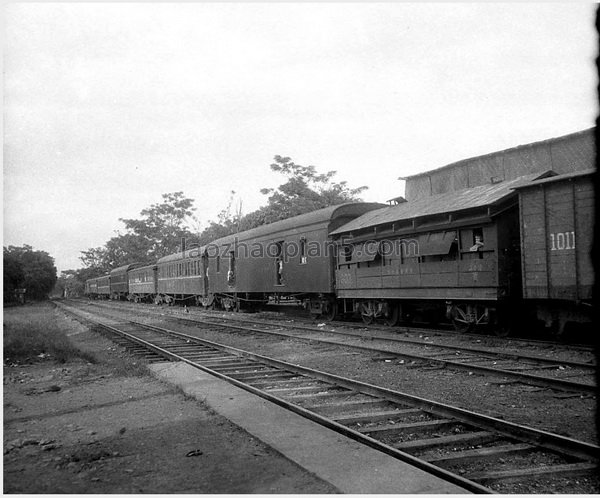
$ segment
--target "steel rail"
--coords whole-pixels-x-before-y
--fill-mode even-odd
[[[556,359],[535,355],[529,355],[511,352],[499,352],[492,349],[480,348],[465,346],[459,346],[443,344],[438,344],[420,340],[397,337],[381,337],[374,335],[355,332],[332,330],[328,328],[320,328],[306,325],[296,324],[286,324],[286,327],[320,333],[327,333],[335,335],[347,336],[384,342],[410,344],[440,348],[444,348],[456,351],[466,351],[475,353],[488,354],[504,358],[520,360],[529,360],[549,364],[557,364],[574,368],[595,369],[597,365],[594,360],[590,363],[577,361]],[[243,320],[233,317],[214,317],[213,319],[237,322],[242,322],[268,326],[281,326],[281,324],[277,324],[264,320],[251,320],[245,319]],[[206,318],[201,318],[183,317],[174,313],[167,314],[174,319],[189,320],[200,320]],[[145,308],[144,312],[163,316],[163,313],[156,312]],[[393,329],[379,329],[382,333]],[[406,328],[407,333],[414,332]],[[439,331],[431,330],[434,334]]]
[[[462,370],[483,372],[528,381],[532,384],[537,386],[555,388],[564,390],[595,393],[597,389],[596,384],[589,384],[563,379],[555,379],[548,377],[509,370],[465,363],[449,360],[437,359],[432,357],[381,349],[372,346],[354,345],[331,340],[298,336],[291,334],[270,330],[263,330],[246,326],[214,322],[210,320],[184,317],[173,317],[174,319],[207,325],[234,329],[249,332],[267,334],[310,342],[317,342],[330,345],[341,346],[353,349],[378,353],[448,366]],[[487,352],[496,356],[502,356],[497,353]],[[433,345],[433,347],[446,347]]]
[[[248,332],[264,334],[298,340],[310,343],[316,342],[358,350],[387,355],[451,367],[460,370],[481,372],[487,374],[507,377],[528,384],[542,387],[587,393],[597,393],[597,387],[595,383],[584,383],[571,380],[554,378],[495,367],[474,364],[422,355],[387,350],[369,346],[350,344],[331,340],[298,336],[293,334],[228,323],[217,322],[204,318],[170,315],[166,318],[180,321],[226,328]],[[509,353],[499,353],[491,350],[472,348],[464,348],[433,344],[420,341],[416,341],[417,344],[442,349],[461,350],[488,355],[492,355],[501,359],[506,356],[517,359],[528,359],[532,361],[537,361],[538,357],[531,357]],[[414,342],[401,339],[389,338],[368,337],[336,331],[330,331],[310,328],[320,333],[330,333],[334,335],[348,335],[353,337],[392,342]],[[568,365],[568,362],[562,362],[549,359],[545,359],[550,364]],[[591,368],[588,364],[572,363],[574,368]],[[288,328],[297,328],[304,330],[305,328],[292,325]],[[281,324],[277,325],[267,323],[268,326],[282,326]],[[218,319],[231,322],[224,317]]]
[[[515,343],[520,342],[532,345],[539,345],[551,347],[566,347],[585,352],[593,353],[595,349],[593,345],[581,344],[572,344],[519,337],[503,337],[492,335],[469,333],[461,333],[451,330],[426,328],[426,327],[411,327],[404,325],[397,327],[374,327],[373,324],[360,324],[353,322],[349,322],[337,320],[328,323],[337,324],[355,329],[361,329],[366,327],[376,331],[386,332],[391,331],[399,333],[426,333],[435,334],[439,336],[446,336],[467,337],[477,339],[483,338],[497,340],[502,340]],[[308,325],[295,325],[295,327],[302,328],[309,330],[320,330]],[[251,321],[254,323],[262,323],[267,324],[268,322],[260,320],[250,320],[244,319],[244,321]],[[233,318],[233,313],[231,320],[236,321],[242,321],[241,319]],[[129,305],[130,303],[119,302],[119,305]],[[146,307],[141,303],[130,307],[139,306]],[[201,312],[205,313],[208,311],[202,309]]]

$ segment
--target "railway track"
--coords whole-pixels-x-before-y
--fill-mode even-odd
[[[367,330],[371,333],[420,334],[445,340],[462,339],[469,339],[477,343],[483,340],[490,343],[497,343],[504,346],[509,344],[517,348],[523,348],[548,349],[553,351],[557,348],[594,355],[595,348],[593,344],[581,344],[560,342],[540,339],[519,337],[503,337],[494,335],[471,332],[459,332],[445,328],[433,328],[423,325],[402,325],[391,327],[375,323],[368,325],[359,322],[344,320],[334,320],[326,323],[332,327],[343,327],[357,331],[357,334],[364,335]],[[195,307],[187,308],[175,307],[160,307],[161,314],[180,314],[182,310],[186,310],[192,315],[223,315],[219,312]],[[279,311],[271,313],[284,314],[295,321],[296,327],[317,330],[314,324],[315,318],[309,319],[304,314],[298,313],[285,314],[284,312]],[[252,318],[252,314],[227,312],[231,321],[239,321],[245,323],[252,323],[263,324],[272,321]],[[156,306],[143,303],[134,304],[121,301],[93,301],[115,304],[133,309],[155,310]]]
[[[386,337],[343,331],[300,325],[287,325],[282,332],[282,325],[262,321],[252,320],[252,326],[238,323],[234,320],[216,317],[202,318],[194,316],[169,315],[165,317],[175,319],[188,324],[218,327],[236,331],[264,334],[292,339],[345,347],[372,354],[380,355],[391,360],[411,361],[411,368],[436,365],[488,375],[495,375],[528,385],[572,392],[595,393],[597,389],[595,381],[596,363],[568,361],[534,355],[512,353],[484,348],[478,348],[435,343],[428,341],[399,337]],[[335,340],[340,337],[350,338],[353,342]],[[147,313],[164,316],[160,313],[144,310]],[[358,343],[369,340],[369,346]],[[401,349],[391,349],[387,346]]]
[[[594,445],[406,394],[288,363],[163,328],[134,321],[100,320],[93,314],[61,305],[63,309],[88,325],[94,326],[150,361],[182,361],[311,419],[356,440],[394,456],[473,492],[482,493],[503,492],[506,485],[537,483],[536,492],[552,491],[552,483],[565,477],[584,476],[594,479],[600,454],[600,447]]]

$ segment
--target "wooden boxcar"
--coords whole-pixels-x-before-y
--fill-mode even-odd
[[[523,298],[534,306],[538,317],[561,334],[569,321],[586,322],[591,321],[591,306],[594,271],[591,257],[594,223],[594,200],[593,169],[579,172],[559,175],[531,182],[517,189],[519,194],[522,255]]]
[[[127,272],[132,269],[142,266],[142,263],[134,263],[132,264],[124,265],[114,269],[110,273],[110,298],[112,299],[119,300],[126,299],[129,293],[128,284],[128,277]]]
[[[323,209],[259,227],[214,241],[206,247],[208,280],[212,297],[226,309],[238,309],[242,307],[252,307],[273,299],[292,298],[303,301],[315,314],[336,312],[329,306],[334,303],[334,258],[329,233],[350,220],[382,205],[375,203],[348,203]]]
[[[154,300],[157,294],[157,265],[153,264],[129,270],[128,275],[129,294],[128,299],[135,302],[146,301],[146,302]]]
[[[441,194],[373,211],[350,222],[332,233],[339,245],[336,275],[337,294],[341,308],[346,312],[359,312],[366,324],[380,318],[392,326],[400,318],[407,320],[420,313],[436,320],[449,316],[459,330],[466,330],[475,325],[495,324],[509,299],[518,297],[520,285],[518,197],[513,188],[540,175],[535,174],[514,179]]]
[[[180,252],[160,258],[157,263],[157,286],[158,302],[172,303],[179,300],[183,301],[192,300],[197,304],[209,305],[211,300],[207,299],[208,291],[208,283],[206,271],[206,260],[204,248],[193,248],[184,252]]]
[[[97,288],[98,296],[105,299],[110,297],[110,275],[105,275],[96,279],[97,283]]]

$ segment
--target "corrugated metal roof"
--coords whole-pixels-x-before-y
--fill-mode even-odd
[[[547,177],[539,179],[533,180],[524,184],[514,187],[514,189],[522,189],[536,186],[542,184],[551,183],[561,181],[568,179],[591,175],[597,171],[594,169],[586,169],[588,170],[579,171]]]
[[[581,163],[581,167],[573,167],[573,169],[581,169],[589,167],[590,158],[587,150],[582,151],[573,140],[586,135],[591,135],[592,144],[594,140],[595,127],[585,130],[558,137],[521,145],[507,149],[465,159],[452,163],[427,171],[404,177],[398,179],[409,180],[437,173],[444,170],[458,167],[471,162],[483,161],[494,156],[499,156],[511,154],[518,151],[526,152],[526,149],[537,148],[543,146],[559,146],[574,161]]]
[[[539,172],[499,183],[484,185],[424,198],[418,200],[376,210],[367,213],[335,230],[330,234],[335,235],[414,218],[471,209],[479,207],[491,206],[515,194],[514,188],[541,176]]]

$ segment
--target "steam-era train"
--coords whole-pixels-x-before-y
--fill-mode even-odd
[[[423,316],[432,321],[450,319],[458,330],[466,331],[476,326],[492,326],[499,334],[524,324],[527,316],[542,322],[556,334],[561,334],[569,322],[590,322],[594,276],[591,257],[593,232],[595,155],[594,128],[577,133],[457,162],[437,169],[406,178],[406,198],[398,197],[387,205],[371,203],[350,203],[326,208],[236,234],[165,257],[150,265],[133,264],[114,269],[108,275],[86,281],[86,294],[93,297],[172,303],[179,302],[229,310],[254,309],[265,303],[284,300],[300,302],[313,313],[329,319],[339,315],[359,314],[367,324],[379,319],[389,325]]]

